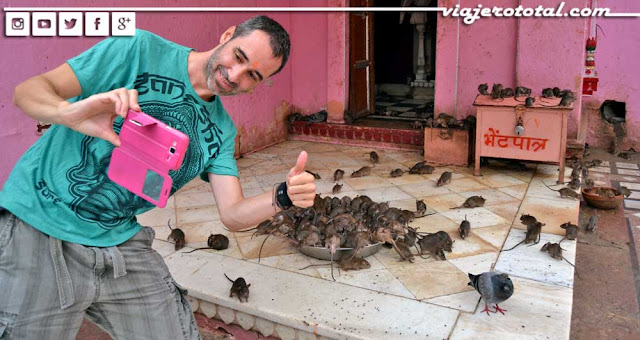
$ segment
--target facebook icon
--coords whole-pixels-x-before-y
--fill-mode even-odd
[[[85,36],[109,36],[109,20],[110,12],[85,12]]]

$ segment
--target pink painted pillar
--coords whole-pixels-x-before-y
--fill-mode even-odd
[[[442,112],[451,114],[455,114],[456,104],[456,82],[458,63],[458,44],[457,46],[459,24],[460,18],[450,16],[446,17],[439,14],[438,18],[437,27],[436,65],[435,84],[434,112],[435,116]],[[457,0],[438,0],[438,7],[443,7],[452,8],[460,2]]]
[[[328,13],[327,28],[328,32],[327,47],[327,68],[328,72],[327,85],[327,107],[328,117],[327,121],[330,123],[344,123],[344,112],[348,106],[348,81],[349,77],[348,58],[348,38],[347,40],[349,12],[334,12]],[[328,0],[329,7],[347,7],[347,0]]]
[[[568,131],[569,139],[576,139],[581,118],[582,96],[582,77],[584,69],[586,39],[588,34],[586,25],[587,21],[585,17],[566,17],[535,17],[521,18],[519,24],[517,62],[516,70],[519,84],[532,88],[532,95],[540,95],[543,88],[556,87],[563,89],[569,89],[577,93],[573,111],[569,114]],[[589,7],[589,0],[565,0],[563,10],[565,12],[572,8],[584,8]],[[521,0],[522,7],[534,8],[540,5],[540,1],[530,0]],[[558,7],[559,1],[543,5],[547,7]]]

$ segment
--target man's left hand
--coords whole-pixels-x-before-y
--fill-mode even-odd
[[[308,157],[306,151],[302,151],[298,157],[296,165],[289,171],[286,182],[287,184],[287,193],[293,204],[294,205],[299,207],[306,208],[313,206],[316,193],[315,179],[313,175],[305,171],[306,162]]]

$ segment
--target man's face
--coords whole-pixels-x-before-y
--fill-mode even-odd
[[[205,72],[208,87],[214,94],[222,96],[230,96],[250,92],[262,81],[274,73],[281,66],[282,57],[274,57],[268,34],[260,30],[256,30],[247,35],[227,41],[213,52],[207,64]]]

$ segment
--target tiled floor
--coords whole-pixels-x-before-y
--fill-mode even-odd
[[[546,241],[558,242],[565,233],[558,225],[570,221],[577,221],[579,201],[560,198],[557,193],[543,188],[542,180],[550,184],[557,175],[558,166],[528,164],[529,171],[508,170],[501,164],[482,169],[482,177],[474,177],[470,168],[457,167],[439,168],[430,175],[406,175],[390,179],[389,172],[396,168],[408,168],[423,159],[418,152],[397,152],[376,150],[381,158],[370,177],[345,179],[341,196],[367,195],[376,201],[388,201],[390,206],[415,209],[415,199],[422,199],[436,214],[413,221],[412,226],[426,232],[447,231],[454,241],[453,252],[446,253],[447,261],[417,258],[414,263],[400,262],[398,254],[384,247],[369,259],[371,269],[336,273],[336,283],[331,278],[329,268],[320,266],[299,270],[305,266],[324,262],[300,254],[294,244],[275,237],[266,240],[259,265],[256,255],[266,236],[254,237],[247,233],[231,233],[225,230],[219,218],[209,184],[196,179],[174,195],[167,208],[154,210],[139,217],[139,222],[156,228],[157,241],[154,246],[163,254],[176,280],[188,289],[193,297],[290,327],[331,338],[378,339],[475,339],[495,337],[511,339],[568,339],[572,306],[573,268],[565,261],[554,259],[539,250]],[[323,196],[331,194],[333,171],[340,167],[347,174],[369,163],[367,153],[371,149],[292,141],[287,141],[238,160],[245,197],[271,190],[273,184],[283,180],[301,150],[309,152],[308,169],[319,173],[322,179],[317,181],[318,192]],[[488,316],[479,312],[484,306],[478,294],[467,285],[467,273],[478,273],[493,269],[509,273],[515,284],[515,295],[500,306],[508,311],[506,317],[496,313]],[[209,233],[227,234],[231,241],[229,249],[218,252],[200,251],[190,254],[173,251],[173,245],[164,241],[170,232],[166,220],[185,230],[189,248],[204,246]],[[521,214],[532,214],[545,223],[541,243],[535,246],[522,245],[509,252],[499,253],[503,246],[510,247],[524,238],[524,227],[519,220]],[[242,276],[252,284],[250,302],[241,304],[228,297],[229,285],[222,272],[234,277]],[[481,195],[488,200],[483,208],[453,210],[472,195]],[[471,236],[463,241],[456,232],[464,215],[472,224]],[[562,242],[565,259],[575,262],[575,240]],[[451,184],[437,188],[435,182],[442,171],[455,172]]]
[[[375,112],[367,117],[374,118],[407,120],[426,119],[428,116],[433,115],[433,99],[410,99],[401,97],[387,96],[377,96],[375,102]]]

